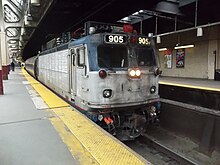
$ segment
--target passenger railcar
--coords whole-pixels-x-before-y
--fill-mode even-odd
[[[83,37],[77,39],[73,39],[66,43],[58,45],[50,49],[43,51],[36,56],[26,61],[26,69],[33,76],[61,96],[69,101],[79,110],[88,116],[92,120],[108,131],[122,140],[134,139],[144,131],[148,125],[158,122],[159,105],[158,84],[158,76],[160,73],[158,59],[155,49],[153,39],[142,35],[137,34],[132,32],[132,27],[128,25],[121,27],[93,22],[87,22],[85,25],[85,33]]]

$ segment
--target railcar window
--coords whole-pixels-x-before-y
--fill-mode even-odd
[[[153,49],[149,47],[150,48],[143,47],[140,47],[136,48],[135,52],[136,50],[136,53],[139,67],[140,66],[154,66],[156,65],[155,56]]]
[[[78,66],[83,67],[85,64],[85,51],[84,47],[77,49],[77,57],[78,61],[77,59],[78,63]]]
[[[72,65],[75,66],[75,57],[76,53],[75,55],[75,50],[73,49],[71,49],[71,55]]]
[[[98,52],[98,66],[102,68],[126,68],[128,65],[127,48],[125,46],[111,45],[100,45],[97,50]]]

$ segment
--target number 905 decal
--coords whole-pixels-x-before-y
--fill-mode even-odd
[[[105,35],[105,37],[104,41],[107,43],[113,43],[122,44],[127,42],[127,41],[126,37],[127,39],[126,35],[118,35],[112,34],[110,35]]]
[[[143,37],[139,37],[138,39],[138,43],[144,45],[150,45],[150,42],[148,38]]]

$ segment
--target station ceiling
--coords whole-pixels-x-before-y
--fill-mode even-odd
[[[31,35],[27,43],[24,48],[23,54],[22,56],[24,60],[37,54],[37,52],[41,50],[41,45],[56,36],[68,31],[72,32],[81,27],[87,21],[96,21],[117,24],[123,18],[129,23],[133,23],[136,30],[140,32],[141,25],[140,21],[135,21],[141,18],[134,13],[144,13],[144,20],[142,20],[142,30],[144,34],[153,33],[161,34],[166,32],[170,32],[181,29],[203,25],[220,21],[220,13],[219,15],[220,7],[218,4],[219,0],[147,0],[137,0],[133,1],[119,0],[53,0],[52,4],[46,13],[45,13],[37,27]],[[32,15],[39,18],[39,13],[40,7],[34,9]],[[45,6],[44,4],[49,0],[46,0],[41,2],[41,6]],[[156,17],[157,19],[157,29],[156,26]],[[177,8],[173,7],[177,4]],[[164,4],[168,2],[168,5]]]

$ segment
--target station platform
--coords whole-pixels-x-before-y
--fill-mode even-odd
[[[185,103],[191,105],[202,107],[201,111],[208,112],[213,112],[210,114],[216,114],[216,110],[219,111],[220,107],[220,81],[210,80],[200,79],[190,78],[168,77],[163,77],[163,76],[159,78],[159,88],[160,100],[167,103],[171,101],[178,101],[175,104]],[[208,108],[209,109],[204,109],[204,108]]]
[[[152,164],[146,160],[95,124],[57,96],[40,83],[27,74],[25,70],[17,67],[14,72],[10,72],[9,76],[9,80],[3,80],[4,94],[0,96],[0,147],[0,165],[43,165],[54,165],[83,164],[87,165],[91,164],[95,165],[98,164],[105,165],[116,164],[141,165]]]
[[[183,87],[197,89],[205,90],[214,91],[220,92],[220,81],[210,80],[203,79],[189,78],[171,77],[167,77],[161,76],[159,79],[159,84],[163,85],[167,85]]]

